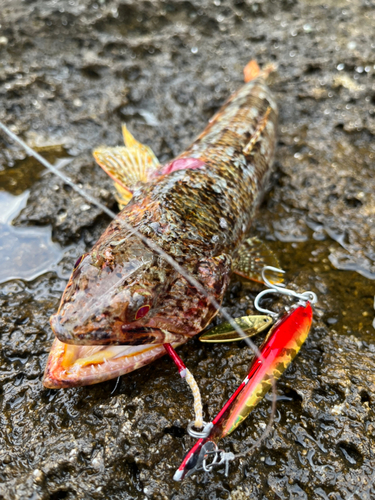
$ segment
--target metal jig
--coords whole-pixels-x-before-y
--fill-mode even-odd
[[[275,318],[279,314],[274,312],[267,309],[262,308],[259,304],[260,299],[264,297],[267,294],[276,293],[293,297],[299,299],[299,304],[304,305],[308,302],[313,304],[317,302],[317,295],[311,291],[307,291],[302,293],[298,293],[285,287],[284,283],[275,284],[271,283],[267,278],[265,274],[267,270],[274,271],[283,274],[285,273],[285,271],[271,266],[265,266],[262,271],[262,277],[264,282],[269,288],[260,292],[256,297],[254,301],[254,306],[258,311],[271,316]]]
[[[313,311],[309,300],[304,304],[300,304],[281,316],[269,332],[259,349],[259,355],[254,357],[249,367],[247,375],[210,424],[206,425],[203,431],[196,435],[199,439],[186,455],[174,476],[175,481],[180,481],[201,469],[209,473],[213,467],[224,465],[227,474],[230,461],[238,458],[242,458],[252,452],[259,441],[242,453],[233,454],[218,449],[216,442],[231,433],[245,420],[252,410],[266,394],[270,387],[270,380],[278,380],[297,354],[308,335],[311,327],[313,316]],[[295,294],[293,291],[292,295],[302,300],[310,299],[315,300],[311,294]],[[211,429],[208,437],[206,431],[210,428],[211,423]],[[269,291],[278,292],[273,289]]]

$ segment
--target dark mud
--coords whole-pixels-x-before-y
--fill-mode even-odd
[[[92,161],[90,152],[97,144],[121,144],[121,124],[124,120],[138,139],[150,145],[162,161],[172,157],[186,147],[227,96],[241,84],[243,67],[250,58],[279,64],[272,85],[280,106],[280,136],[273,187],[262,206],[253,230],[275,250],[293,288],[313,289],[319,296],[313,331],[300,354],[279,383],[277,413],[271,434],[251,457],[232,464],[228,479],[220,472],[198,475],[178,485],[171,477],[192,441],[185,432],[191,416],[191,395],[167,358],[139,371],[97,386],[59,391],[43,390],[41,380],[52,337],[47,318],[56,310],[66,277],[76,257],[93,244],[109,220],[57,179],[44,172],[4,137],[0,139],[0,188],[15,196],[30,190],[27,206],[16,220],[18,226],[51,226],[53,241],[68,249],[57,270],[47,266],[44,273],[32,281],[14,280],[1,284],[0,433],[0,499],[73,499],[78,498],[153,499],[371,499],[375,497],[375,345],[374,341],[375,213],[375,97],[374,4],[369,0],[316,2],[312,1],[117,1],[3,1],[0,14],[0,119],[53,161],[68,157],[73,160],[62,168],[73,179],[108,206],[115,209],[112,184]],[[212,418],[243,377],[252,355],[243,345],[203,345],[195,339],[179,350],[200,383],[207,419]],[[227,450],[243,451],[257,439],[267,423],[270,402],[263,401],[244,425],[222,443]],[[251,309],[253,294],[247,285],[233,280],[225,304],[231,314],[242,315]]]

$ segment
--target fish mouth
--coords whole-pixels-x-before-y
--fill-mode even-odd
[[[43,383],[46,388],[53,389],[76,387],[94,384],[115,378],[140,368],[163,356],[166,352],[162,344],[125,345],[99,346],[86,346],[66,344],[55,338],[49,356],[44,374]],[[181,336],[176,336],[172,347],[176,347],[186,342],[188,338]]]
[[[76,325],[62,324],[60,315],[56,314],[51,316],[50,321],[51,328],[55,335],[62,343],[86,346],[120,345],[131,345],[167,343],[175,341],[174,337],[187,336],[193,336],[196,332],[190,332],[186,325],[179,325],[169,319],[161,318],[152,318],[147,322],[141,320],[129,323],[125,323],[118,318],[114,319],[111,323],[107,322],[103,324],[93,321],[87,325]]]
[[[159,328],[149,325],[141,326],[129,324],[121,326],[122,334],[121,344],[132,346],[146,344],[159,344],[177,342],[187,335],[179,329],[174,331],[169,328]]]
[[[144,324],[137,322],[126,324],[118,321],[110,332],[117,332],[112,339],[106,331],[97,329],[90,332],[75,333],[74,337],[70,335],[62,335],[52,320],[51,323],[52,329],[56,336],[50,352],[44,374],[43,383],[46,388],[55,389],[84,386],[99,383],[128,373],[146,365],[166,354],[163,344],[168,343],[175,347],[185,343],[190,337],[175,326],[171,332],[172,322],[164,319]]]

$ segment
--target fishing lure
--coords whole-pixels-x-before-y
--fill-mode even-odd
[[[259,355],[255,356],[251,364],[247,375],[238,388],[213,420],[204,427],[203,431],[196,432],[189,429],[192,436],[199,438],[193,448],[188,452],[179,468],[174,475],[174,479],[179,481],[199,470],[210,471],[213,466],[225,464],[228,473],[229,462],[237,457],[231,452],[227,453],[218,449],[217,442],[235,430],[245,419],[271,388],[272,380],[278,380],[298,353],[311,328],[313,313],[311,305],[317,301],[315,293],[309,291],[300,294],[269,282],[264,274],[269,269],[275,271],[284,272],[272,267],[265,267],[263,272],[264,282],[270,287],[258,295],[254,303],[257,309],[275,317],[275,313],[260,307],[259,300],[268,293],[279,293],[291,296],[299,299],[299,304],[278,320],[271,329],[259,350]],[[209,456],[214,457],[208,464]]]

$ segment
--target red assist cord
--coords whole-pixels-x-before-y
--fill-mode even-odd
[[[163,344],[163,346],[166,351],[177,367],[179,372],[181,376],[181,378],[185,378],[186,376],[186,371],[187,369],[184,363],[172,346],[171,344],[167,343]]]

